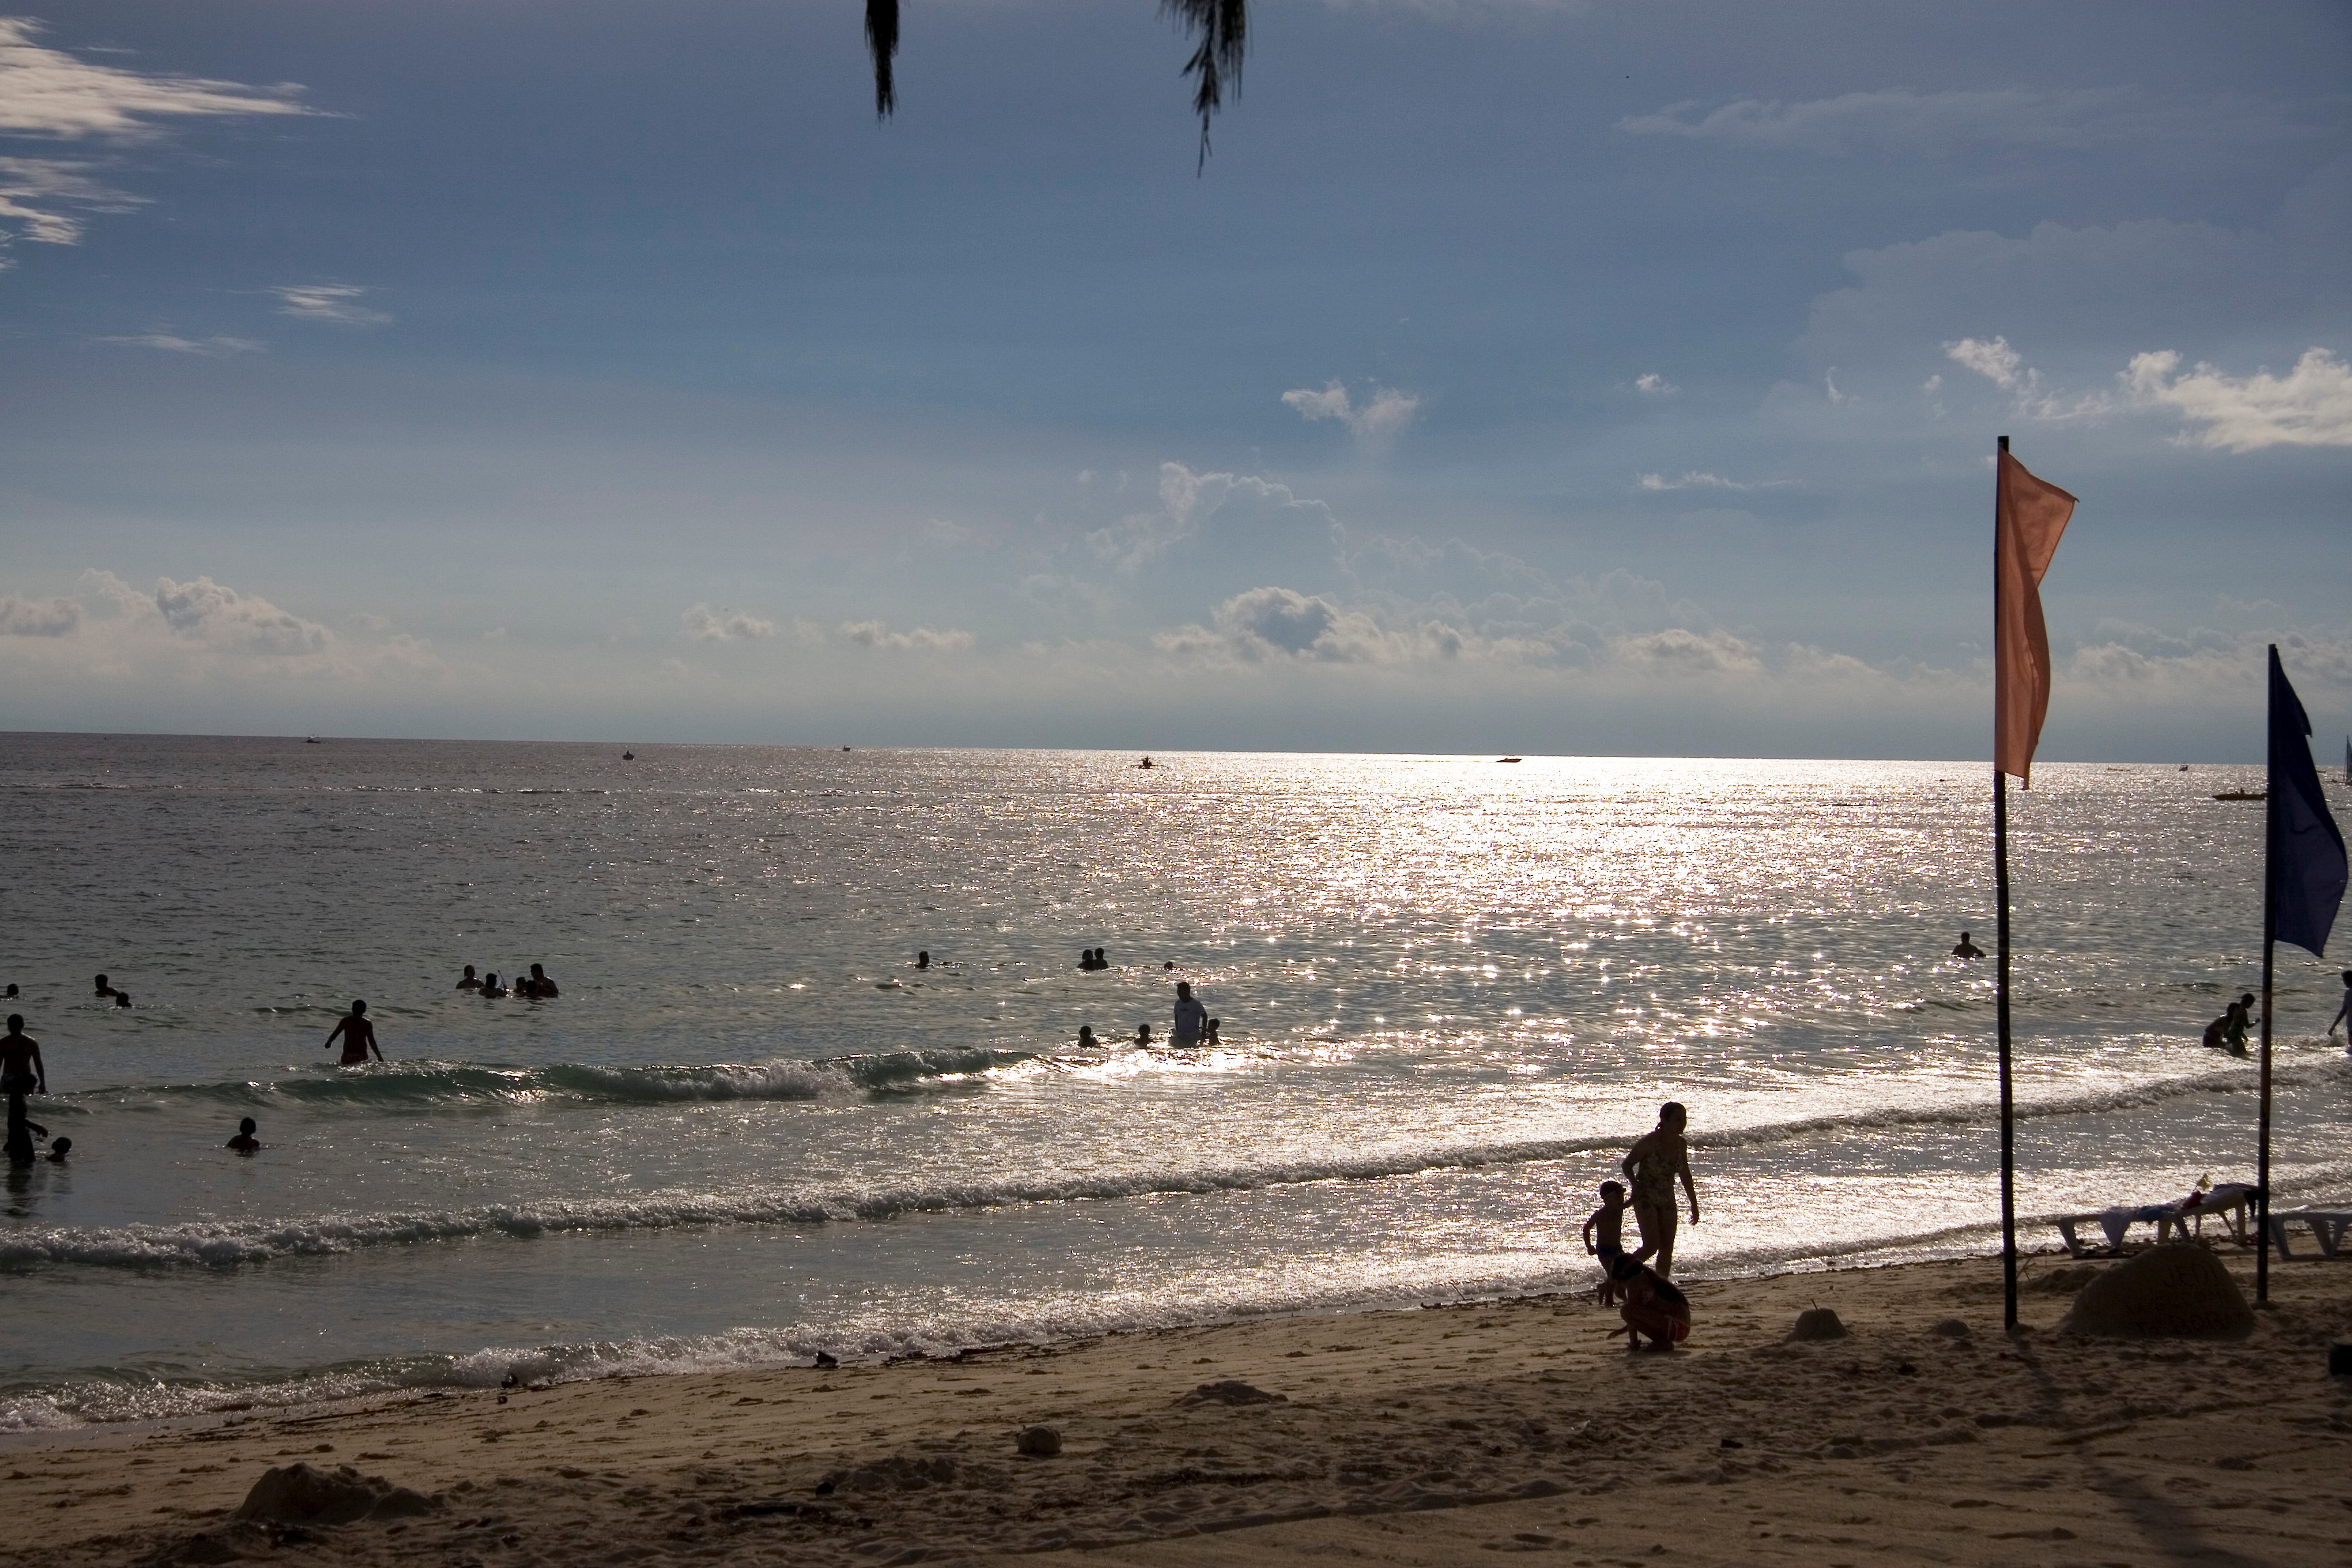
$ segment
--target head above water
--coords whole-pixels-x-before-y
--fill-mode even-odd
[[[476,973],[475,966],[467,963],[463,970],[464,975],[468,978],[474,977]]]
[[[240,1134],[247,1136],[254,1135],[257,1130],[257,1124],[255,1119],[248,1117],[240,1120],[238,1126]]]
[[[530,973],[535,978],[543,978],[543,969],[541,963],[534,963],[530,965]]]
[[[70,1151],[73,1145],[71,1138],[60,1136],[53,1141],[50,1152],[52,1159],[61,1158]]]
[[[102,994],[110,989],[109,976],[101,972],[95,976],[95,987],[96,991]]]

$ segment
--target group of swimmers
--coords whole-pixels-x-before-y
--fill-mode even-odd
[[[478,994],[488,998],[517,997],[536,1000],[551,999],[561,994],[556,983],[545,973],[541,964],[535,963],[529,964],[529,975],[515,978],[510,988],[495,971],[477,977],[475,965],[466,964],[455,990]]]
[[[1204,1005],[1193,995],[1190,982],[1177,982],[1171,1028],[1167,1046],[1172,1049],[1216,1048],[1220,1044],[1221,1019],[1207,1016]],[[1150,1050],[1155,1045],[1150,1024],[1140,1023],[1129,1045],[1137,1049]],[[1079,1049],[1090,1050],[1103,1047],[1090,1025],[1081,1026],[1076,1043]]]
[[[46,1127],[28,1120],[26,1104],[26,1095],[35,1092],[46,1093],[46,1070],[37,1042],[24,1033],[24,1017],[13,1013],[7,1016],[6,1035],[0,1037],[0,1091],[6,1095],[5,1153],[10,1165],[24,1166],[41,1159],[51,1163],[65,1164],[73,1142],[60,1136],[53,1141],[46,1155],[37,1153],[34,1139],[49,1137]]]

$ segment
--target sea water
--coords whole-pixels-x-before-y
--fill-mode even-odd
[[[1278,1312],[1403,1305],[1582,1285],[1593,1277],[1577,1232],[1624,1148],[1671,1099],[1689,1105],[1702,1223],[1682,1229],[1677,1271],[1700,1276],[1985,1253],[1998,1244],[1993,965],[1948,955],[1962,927],[1993,945],[1988,770],[1982,764],[1202,754],[907,751],[11,736],[0,752],[0,969],[46,1054],[50,1091],[31,1112],[74,1152],[8,1178],[0,1236],[0,1426],[50,1426],[446,1384],[898,1354]],[[2198,1045],[2201,1026],[2259,977],[2261,805],[2215,800],[2255,770],[2048,766],[2012,798],[2020,1196],[2030,1245],[2053,1242],[2050,1215],[2183,1196],[2200,1178],[2252,1179],[2254,1068]],[[2352,1074],[2324,1028],[2341,992],[2331,967],[2282,949],[2275,1161],[2283,1196],[2351,1190]],[[1164,1039],[1179,978],[1223,1021],[1217,1049],[1133,1049],[1139,1023]],[[321,1043],[353,997],[367,998],[387,1063],[340,1069]],[[461,963],[509,975],[538,961],[562,985],[556,1000],[487,999],[455,989]],[[243,1159],[222,1145],[247,1115],[267,1147]],[[133,996],[126,1010],[93,994],[99,971]]]

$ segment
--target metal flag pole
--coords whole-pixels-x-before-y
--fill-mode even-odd
[[[2005,776],[1998,755],[1993,765],[1994,852],[1997,903],[1997,1016],[2000,1148],[2000,1183],[2005,1332],[2018,1328],[2018,1265],[2014,1193],[2014,1139],[2011,1057],[2010,905]],[[1996,645],[2000,634],[2000,509],[1997,480],[1994,607]],[[2010,437],[1998,437],[1998,453],[2004,456],[2009,452]],[[2267,1065],[2267,1009],[2265,1016],[2265,1061]]]
[[[2273,702],[2269,721],[2265,837],[2261,1043],[2259,1076],[2258,1148],[2256,1194],[2256,1305],[2266,1305],[2271,1241],[2269,1231],[2273,968],[2276,918],[2274,871],[2270,861],[2279,837],[2281,780],[2276,777],[2277,717]],[[2271,666],[2277,666],[2276,645],[2270,645]]]

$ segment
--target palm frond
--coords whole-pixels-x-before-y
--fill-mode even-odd
[[[1210,121],[1222,106],[1227,85],[1238,98],[1246,47],[1247,0],[1161,0],[1162,15],[1171,15],[1197,37],[1197,46],[1183,68],[1183,74],[1195,78],[1194,110],[1201,116],[1202,131],[1199,167],[1203,170],[1210,149]]]
[[[898,46],[898,0],[866,0],[865,36],[873,62],[877,118],[887,118],[895,110],[895,87],[892,66]]]

